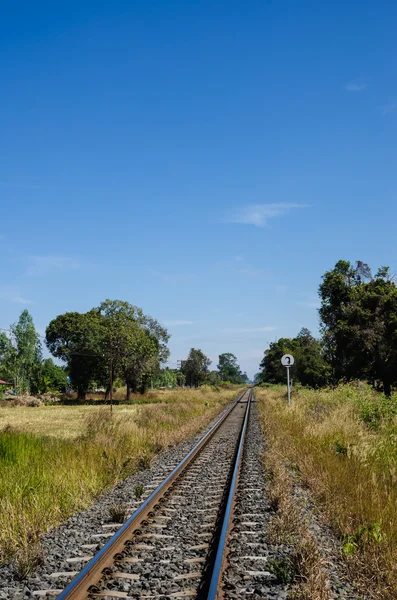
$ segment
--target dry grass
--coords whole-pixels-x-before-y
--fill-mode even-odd
[[[14,407],[0,407],[0,430],[8,426],[16,430],[29,432],[41,436],[49,436],[57,438],[70,439],[76,438],[82,435],[85,429],[85,423],[88,416],[96,412],[98,408],[94,406],[45,406],[35,407],[36,408],[22,406]],[[116,414],[122,414],[125,419],[132,422],[136,413],[136,406],[117,406],[113,409]]]
[[[329,581],[327,574],[327,564],[320,552],[318,542],[310,532],[306,529],[303,533],[294,551],[294,565],[297,576],[297,581],[293,587],[293,593],[295,598],[301,600],[329,600],[332,598]]]
[[[81,436],[85,430],[86,421],[90,414],[95,414],[100,408],[92,405],[42,405],[37,407],[17,406],[9,406],[10,402],[4,402],[4,406],[0,406],[0,431],[6,427],[39,435],[67,439],[72,439]],[[149,412],[161,413],[165,407],[164,418],[170,409],[178,411],[180,407],[185,416],[192,409],[197,415],[201,415],[205,418],[215,407],[215,411],[222,406],[223,400],[229,398],[237,393],[237,390],[223,390],[219,392],[214,391],[210,388],[201,388],[197,390],[184,389],[168,390],[160,390],[138,398],[137,404],[119,405],[113,406],[114,415],[121,416],[124,422],[133,423],[138,412],[145,408]],[[110,410],[105,405],[102,410]],[[204,406],[206,401],[209,406]]]
[[[359,389],[349,386],[342,386],[335,390],[316,391],[303,389],[295,391],[290,409],[286,404],[284,391],[275,387],[257,391],[267,432],[276,445],[284,460],[297,468],[304,483],[308,485],[321,508],[340,539],[340,549],[351,577],[367,597],[388,600],[397,599],[397,515],[396,508],[397,429],[394,405],[365,387]]]
[[[268,541],[273,544],[289,544],[293,549],[291,560],[284,564],[284,583],[292,583],[291,597],[301,600],[330,600],[331,596],[330,587],[325,566],[325,562],[319,550],[318,543],[309,530],[307,519],[303,507],[294,494],[291,472],[286,465],[282,450],[282,441],[274,437],[271,426],[267,420],[263,419],[267,443],[267,450],[265,454],[265,464],[268,474],[268,495],[271,507],[275,514],[271,520],[267,531]],[[280,565],[277,565],[276,573],[280,571]]]
[[[236,389],[217,392],[207,388],[198,390],[161,391],[158,397],[162,402],[135,406],[116,406],[111,415],[109,407],[72,406],[0,408],[0,416],[3,428],[0,432],[0,562],[18,554],[23,572],[28,548],[36,546],[41,534],[90,503],[102,492],[138,469],[148,467],[155,454],[195,433],[208,423],[236,393]]]

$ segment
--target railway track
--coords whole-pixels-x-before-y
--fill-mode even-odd
[[[226,412],[129,518],[58,596],[58,600],[99,600],[148,598],[159,599],[177,598],[216,599],[223,597],[222,580],[226,568],[238,481],[253,394],[253,389],[249,388],[238,396]]]

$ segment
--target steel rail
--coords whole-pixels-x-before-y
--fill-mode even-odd
[[[244,421],[240,436],[233,472],[231,479],[227,501],[225,510],[216,554],[210,582],[207,600],[219,600],[222,596],[222,588],[221,590],[222,577],[225,567],[227,551],[228,551],[228,540],[232,524],[236,492],[238,483],[242,460],[244,445],[248,422],[251,402],[253,394],[252,389],[250,389]]]
[[[151,511],[189,464],[205,446],[248,391],[246,388],[239,394],[226,412],[219,419],[154,491],[138,508],[116,533],[73,579],[57,598],[57,600],[86,600],[90,592],[89,588],[98,583],[105,569],[112,566],[116,554],[122,552],[126,541],[131,538],[134,531],[148,515]]]

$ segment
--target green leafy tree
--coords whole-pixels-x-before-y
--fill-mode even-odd
[[[218,370],[211,370],[208,375],[207,380],[210,385],[217,386],[221,384],[223,380],[222,379],[220,374]]]
[[[244,383],[248,380],[247,375],[242,373],[240,368],[237,362],[237,358],[234,354],[230,353],[224,353],[219,355],[218,370],[222,381],[228,381],[235,384]]]
[[[18,321],[10,327],[12,336],[14,343],[11,349],[8,345],[7,354],[7,367],[10,376],[13,380],[15,388],[18,394],[25,393],[36,393],[38,388],[38,383],[40,375],[41,363],[42,355],[41,344],[33,322],[33,318],[27,310],[23,310]]]
[[[67,313],[59,316],[50,323],[46,332],[46,343],[52,354],[66,362],[73,386],[77,388],[79,397],[83,399],[94,382],[107,388],[107,395],[110,391],[110,380],[114,383],[118,377],[124,380],[127,386],[127,399],[129,399],[131,391],[145,391],[152,377],[157,371],[161,362],[165,361],[168,356],[167,342],[169,338],[167,331],[154,319],[145,315],[141,309],[126,302],[118,300],[106,300],[98,307],[84,314],[76,313]]]
[[[302,385],[315,388],[322,387],[328,384],[330,380],[331,372],[330,366],[326,359],[324,351],[321,342],[313,337],[309,329],[303,328],[294,340],[296,364],[295,369],[295,376]]]
[[[127,391],[127,399],[129,399],[131,391],[135,392],[139,390],[142,394],[146,390],[152,378],[159,371],[159,365],[168,358],[169,352],[167,345],[169,334],[155,319],[144,314],[141,309],[126,302],[117,300],[107,300],[98,307],[98,311],[103,320],[106,332],[103,351],[108,357],[113,369],[113,377],[120,376],[126,381]]]
[[[0,379],[5,380],[6,382],[14,384],[14,373],[15,353],[15,349],[12,344],[11,339],[7,336],[5,332],[0,332]]]
[[[261,370],[261,380],[264,382],[276,384],[277,383],[284,383],[286,379],[285,367],[282,366],[281,359],[283,355],[289,353],[294,355],[297,345],[296,340],[289,338],[281,338],[277,341],[271,342],[260,364]],[[295,377],[295,366],[290,368],[292,376]]]
[[[350,333],[347,321],[347,315],[349,308],[355,300],[356,292],[356,287],[360,280],[350,262],[341,260],[337,263],[332,271],[326,272],[319,290],[321,305],[319,312],[324,345],[330,363],[332,367],[333,379],[336,384],[342,377],[352,378],[358,367],[353,365],[354,357],[348,349],[350,342]]]
[[[51,392],[63,392],[68,385],[68,377],[65,369],[55,364],[51,357],[43,360],[41,367],[39,383],[38,388],[40,393]]]
[[[281,359],[284,354],[292,354],[295,359],[294,365],[291,369],[291,375],[295,381],[299,382],[303,385],[317,388],[328,384],[330,376],[330,368],[325,356],[321,343],[313,337],[308,329],[303,328],[295,338],[281,338],[277,341],[271,343],[269,348],[266,352],[261,364],[262,371],[259,375],[260,381],[271,383],[284,383],[286,380],[286,373],[285,368],[281,363]]]
[[[211,360],[199,349],[192,348],[189,353],[187,360],[182,362],[182,371],[186,378],[186,384],[192,387],[197,387],[203,383],[204,383],[208,375]]]
[[[103,350],[105,337],[105,329],[100,314],[95,309],[86,313],[70,312],[60,315],[51,321],[46,330],[46,345],[52,354],[66,363],[73,387],[77,390],[79,398],[84,399],[94,380],[103,386],[108,379],[108,362]]]
[[[178,375],[179,371],[175,369],[171,369],[167,367],[163,369],[159,369],[159,372],[155,378],[154,383],[155,387],[161,387],[172,388],[177,387],[178,383]]]
[[[325,273],[320,289],[321,305],[320,314],[324,339],[332,364],[334,380],[360,378],[365,378],[374,383],[381,382],[384,393],[390,397],[392,386],[397,384],[397,287],[391,278],[387,267],[381,267],[373,278],[367,264],[358,261],[355,268],[348,261],[339,261],[333,270]]]

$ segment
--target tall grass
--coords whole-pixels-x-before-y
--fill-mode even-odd
[[[51,420],[45,424],[47,435],[37,435],[8,426],[0,431],[0,563],[8,560],[18,552],[36,543],[42,533],[90,503],[102,492],[136,470],[149,464],[155,454],[172,444],[176,443],[198,431],[236,394],[235,390],[216,392],[209,390],[187,390],[161,394],[161,403],[140,405],[135,409],[119,407],[111,414],[108,407],[91,408],[79,416],[84,422],[79,424],[79,437],[65,439],[51,436]],[[14,407],[15,414],[28,410],[32,416],[55,414],[46,412],[46,407],[30,408]],[[72,416],[74,408],[62,407],[50,407],[52,411],[69,410]],[[30,427],[27,419],[25,427]]]
[[[340,548],[351,576],[366,594],[370,593],[372,598],[397,599],[397,432],[396,399],[389,400],[366,387],[341,386],[335,390],[314,391],[302,389],[295,391],[290,409],[286,404],[285,393],[276,388],[260,389],[257,393],[266,434],[288,462],[297,470],[314,495],[340,539]]]

